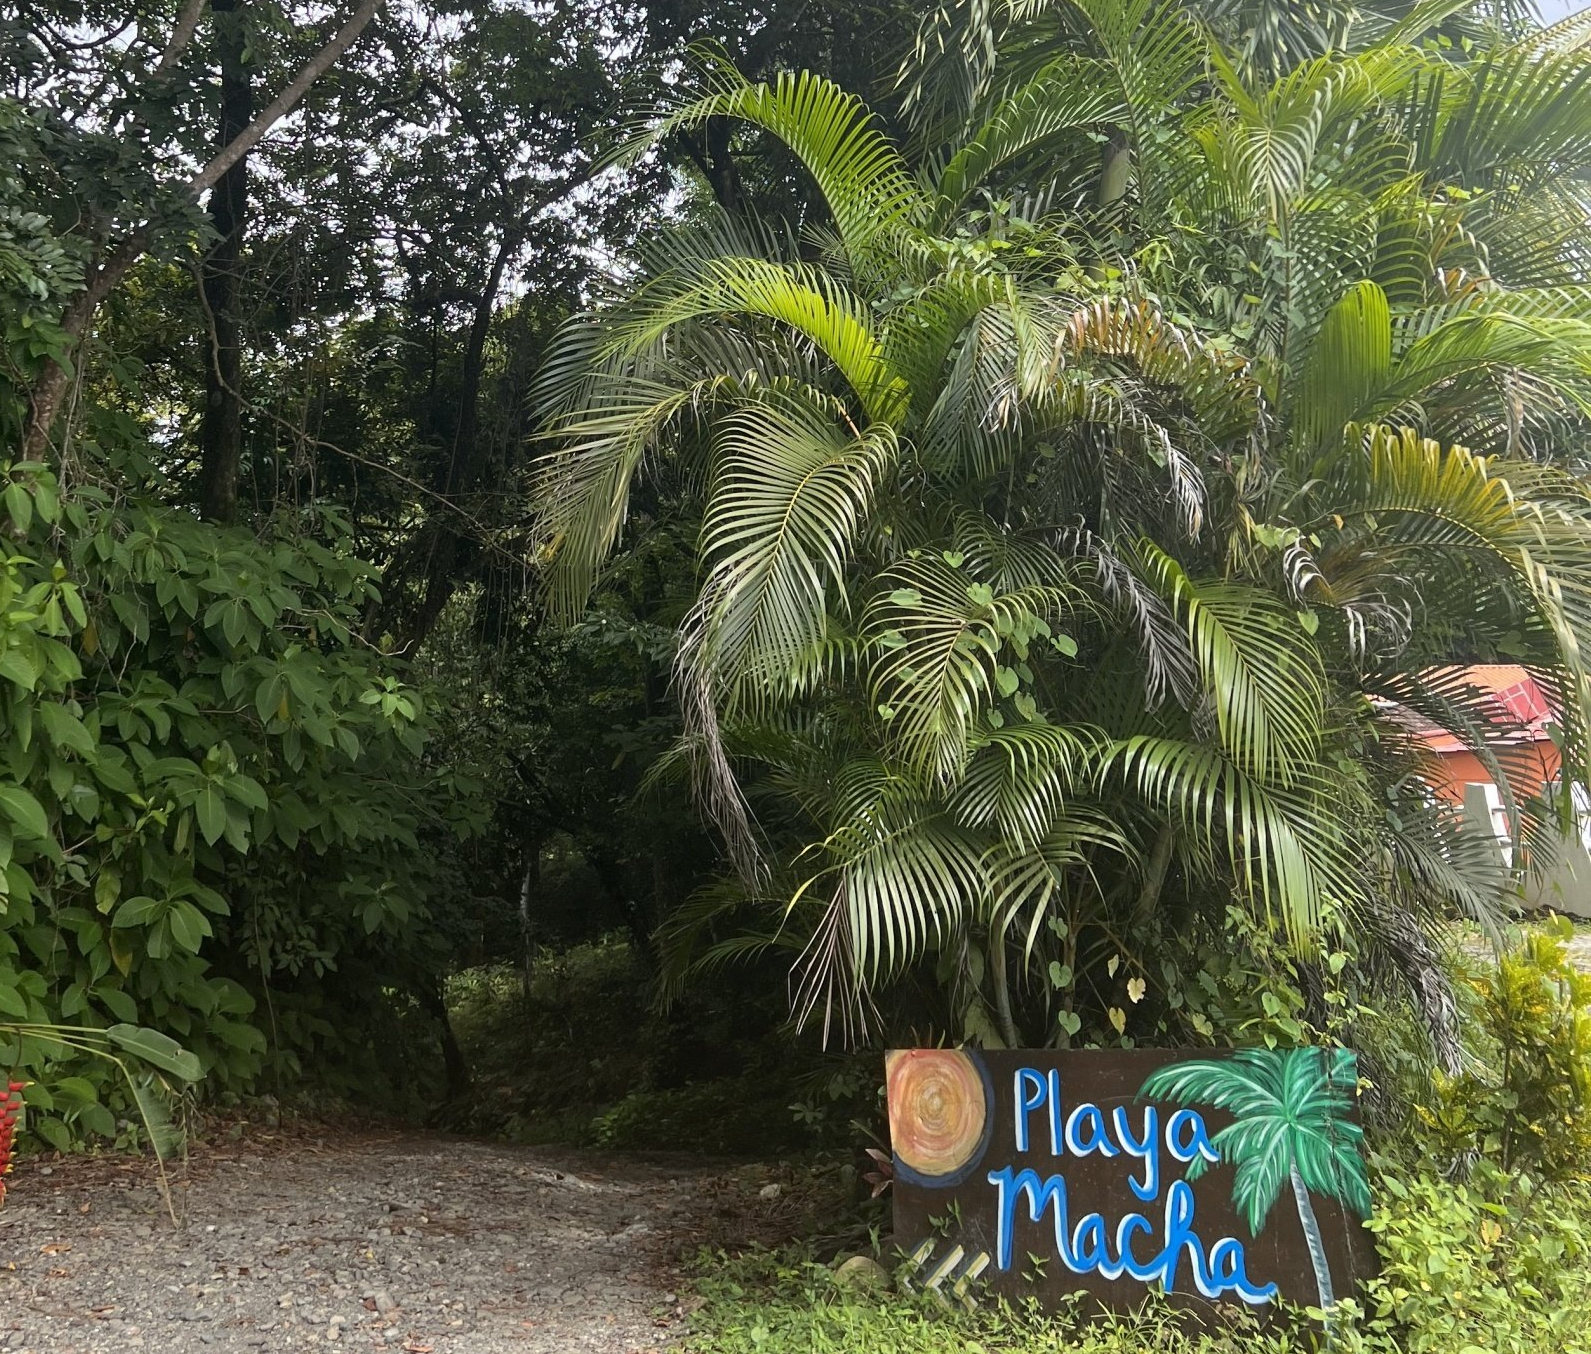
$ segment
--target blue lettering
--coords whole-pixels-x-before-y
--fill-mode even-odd
[[[1127,1154],[1144,1161],[1145,1175],[1141,1185],[1136,1179],[1129,1177],[1130,1188],[1140,1201],[1151,1202],[1157,1198],[1160,1190],[1159,1109],[1151,1104],[1144,1109],[1144,1129],[1140,1140],[1133,1137],[1125,1107],[1116,1107],[1112,1115],[1117,1136]]]
[[[1067,1270],[1079,1275],[1095,1273],[1110,1281],[1126,1274],[1143,1283],[1157,1283],[1167,1292],[1174,1291],[1181,1262],[1186,1252],[1193,1288],[1212,1300],[1233,1292],[1248,1304],[1269,1302],[1277,1292],[1276,1284],[1257,1286],[1248,1278],[1243,1245],[1232,1237],[1219,1238],[1207,1254],[1194,1226],[1195,1201],[1191,1186],[1184,1180],[1173,1181],[1167,1190],[1160,1250],[1152,1259],[1141,1260],[1131,1244],[1137,1232],[1153,1237],[1154,1227],[1142,1213],[1128,1213],[1119,1220],[1113,1238],[1101,1213],[1088,1213],[1071,1229],[1066,1181],[1060,1174],[1041,1177],[1032,1169],[1017,1170],[1009,1165],[986,1176],[997,1191],[996,1264],[1002,1272],[1012,1268],[1018,1205],[1025,1195],[1027,1218],[1039,1224],[1051,1210],[1056,1255]]]
[[[1029,1149],[1029,1137],[1028,1116],[1030,1112],[1044,1105],[1047,1098],[1048,1083],[1044,1077],[1034,1069],[1024,1067],[1017,1070],[1014,1077],[1014,1102],[1016,1106],[1015,1125],[1015,1149],[1017,1153],[1026,1153]]]
[[[1072,1254],[1068,1266],[1074,1273],[1083,1274],[1097,1270],[1109,1277],[1115,1277],[1109,1273],[1111,1266],[1106,1245],[1107,1233],[1103,1217],[1097,1212],[1086,1215],[1078,1224],[1072,1238]]]
[[[1066,1147],[1074,1154],[1084,1156],[1096,1151],[1107,1157],[1120,1156],[1120,1149],[1111,1142],[1103,1113],[1096,1104],[1088,1102],[1076,1108],[1067,1118],[1065,1134]],[[1085,1126],[1089,1132],[1087,1138],[1083,1136]]]
[[[1214,1286],[1218,1291],[1234,1291],[1245,1302],[1251,1305],[1267,1303],[1274,1298],[1278,1291],[1276,1283],[1268,1283],[1260,1287],[1254,1286],[1246,1275],[1245,1254],[1242,1244],[1233,1238],[1227,1237],[1217,1241],[1210,1251],[1210,1265]]]
[[[1181,1162],[1187,1163],[1202,1155],[1211,1164],[1220,1163],[1219,1152],[1210,1143],[1202,1117],[1198,1112],[1183,1108],[1172,1115],[1166,1126],[1166,1143],[1173,1157]],[[1186,1141],[1179,1141],[1179,1133],[1186,1128],[1191,1128],[1191,1134],[1185,1134]]]
[[[1155,1261],[1145,1265],[1137,1261],[1131,1246],[1132,1232],[1141,1231],[1152,1235],[1153,1227],[1146,1217],[1137,1213],[1126,1213],[1118,1225],[1116,1241],[1120,1260],[1119,1272],[1125,1272],[1131,1277],[1143,1282],[1148,1282],[1154,1279],[1158,1271]]]
[[[1170,1292],[1175,1288],[1177,1270],[1183,1249],[1189,1250],[1195,1286],[1209,1297],[1205,1281],[1205,1257],[1202,1243],[1193,1231],[1194,1198],[1191,1186],[1185,1180],[1175,1180],[1169,1187],[1165,1208],[1163,1232],[1163,1248],[1160,1258],[1160,1281],[1165,1291]]]
[[[1057,1253],[1066,1267],[1078,1273],[1071,1256],[1069,1241],[1069,1214],[1065,1179],[1057,1174],[1041,1179],[1035,1171],[1027,1168],[1018,1173],[1010,1165],[1001,1171],[989,1173],[987,1178],[997,1189],[997,1243],[996,1264],[1000,1270],[1009,1270],[1012,1260],[1017,1198],[1023,1194],[1027,1194],[1029,1220],[1038,1223],[1052,1203],[1055,1207],[1054,1228]]]

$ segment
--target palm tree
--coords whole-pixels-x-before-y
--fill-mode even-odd
[[[1075,960],[1101,1013],[1111,954],[1149,955],[1157,933],[1223,914],[1232,891],[1303,955],[1329,930],[1359,952],[1367,982],[1390,970],[1406,980],[1450,1063],[1452,1011],[1419,919],[1441,909],[1494,920],[1514,881],[1419,792],[1420,753],[1388,711],[1394,701],[1455,732],[1508,778],[1507,756],[1474,693],[1432,669],[1457,659],[1526,661],[1560,696],[1567,772],[1584,771],[1591,611],[1591,501],[1565,450],[1591,410],[1591,294],[1567,284],[1590,242],[1576,169],[1591,155],[1590,57],[1555,37],[1497,44],[1465,67],[1441,65],[1413,46],[1423,22],[1407,19],[1372,48],[1321,56],[1256,89],[1181,7],[1156,0],[1087,0],[1069,7],[1064,45],[984,70],[963,124],[925,116],[916,160],[887,138],[862,102],[812,74],[753,85],[714,61],[639,131],[634,149],[722,117],[783,143],[809,174],[815,196],[781,226],[710,211],[646,244],[635,271],[563,333],[539,387],[548,431],[536,500],[550,606],[574,618],[629,529],[637,479],[700,518],[700,586],[678,633],[677,677],[687,734],[656,776],[688,772],[738,868],[671,922],[667,945],[681,969],[780,945],[797,955],[797,1008],[855,1014],[887,983],[932,961],[969,1030],[1010,1043],[1055,1014],[1040,987],[1011,976]],[[1527,116],[1494,89],[1534,90]]]
[[[1225,1058],[1174,1063],[1157,1071],[1144,1081],[1141,1096],[1206,1104],[1230,1112],[1236,1120],[1210,1139],[1222,1162],[1234,1165],[1233,1199],[1253,1234],[1257,1236],[1284,1186],[1290,1184],[1317,1283],[1320,1306],[1329,1318],[1337,1301],[1311,1192],[1336,1200],[1363,1217],[1369,1216],[1371,1200],[1360,1145],[1363,1131],[1351,1114],[1357,1080],[1354,1056],[1344,1048],[1243,1049]],[[1202,1155],[1189,1164],[1186,1179],[1197,1180],[1210,1165]]]

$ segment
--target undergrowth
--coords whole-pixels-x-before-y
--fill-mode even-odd
[[[856,1061],[801,1052],[788,1035],[782,989],[769,995],[737,990],[694,993],[666,1012],[656,1008],[650,973],[627,939],[613,937],[537,957],[527,997],[521,972],[507,967],[473,969],[449,981],[448,1002],[454,1027],[472,1072],[472,1093],[441,1116],[445,1126],[531,1144],[564,1144],[624,1151],[684,1151],[713,1156],[779,1156],[840,1140],[849,1130],[850,1100],[829,1095],[831,1084],[853,1089],[845,1073]],[[876,1079],[876,1057],[867,1061],[869,1092]]]
[[[1333,1354],[1587,1354],[1586,1312],[1591,1312],[1591,1187],[1551,1187],[1528,1202],[1497,1178],[1458,1186],[1427,1173],[1405,1178],[1383,1173],[1377,1181],[1378,1208],[1372,1222],[1383,1267],[1354,1304],[1341,1305]],[[691,1354],[1286,1354],[1322,1347],[1317,1329],[1306,1319],[1262,1325],[1247,1313],[1222,1307],[1217,1329],[1196,1330],[1151,1296],[1136,1313],[1084,1320],[1078,1307],[1055,1313],[985,1301],[971,1312],[907,1293],[851,1286],[806,1249],[736,1255],[720,1251],[701,1257],[698,1291],[705,1302],[696,1317]]]

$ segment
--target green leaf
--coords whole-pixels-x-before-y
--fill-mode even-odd
[[[37,1134],[58,1151],[63,1153],[70,1152],[72,1145],[72,1135],[66,1124],[56,1118],[43,1116],[30,1119],[29,1126],[31,1131]]]
[[[90,758],[95,752],[94,738],[78,718],[63,706],[50,702],[41,702],[37,707],[37,712],[52,743],[57,749],[73,751]]]
[[[177,944],[191,953],[199,953],[203,938],[212,934],[211,926],[207,918],[193,905],[183,900],[176,900],[167,915],[167,923]]]
[[[147,1028],[130,1024],[119,1024],[109,1028],[105,1034],[117,1047],[135,1055],[152,1066],[191,1082],[197,1082],[202,1077],[202,1069],[197,1057],[168,1036]]]
[[[102,986],[95,988],[93,995],[117,1020],[130,1023],[136,1021],[137,1015],[136,1003],[127,993],[115,987]]]
[[[209,782],[202,787],[194,801],[194,807],[200,829],[207,843],[214,845],[227,830],[227,813],[225,796],[215,782]]]
[[[83,1077],[77,1076],[65,1076],[52,1080],[51,1087],[59,1104],[63,1102],[67,1108],[97,1102],[98,1094],[93,1084]]]
[[[51,835],[47,816],[39,801],[28,791],[18,786],[0,785],[0,812],[4,812],[21,836],[34,839],[49,839]]]
[[[10,481],[6,486],[3,496],[7,510],[14,524],[18,535],[25,536],[31,525],[33,514],[33,502],[32,497],[24,485],[16,481]]]
[[[40,673],[33,663],[18,648],[0,649],[0,676],[11,681],[25,692],[33,691],[38,682]]]
[[[109,865],[102,865],[95,881],[94,895],[96,908],[102,913],[109,913],[116,903],[120,895],[121,881],[119,873]]]
[[[165,901],[146,895],[140,895],[127,898],[117,907],[112,923],[113,927],[122,928],[146,924],[162,915],[168,906]]]
[[[116,1134],[116,1119],[104,1105],[97,1103],[89,1103],[81,1107],[76,1114],[77,1121],[91,1132],[107,1138],[114,1138]]]
[[[260,682],[256,689],[254,701],[257,715],[262,724],[269,725],[277,715],[286,698],[286,680],[280,673],[269,676]]]

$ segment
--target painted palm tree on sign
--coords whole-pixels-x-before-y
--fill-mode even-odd
[[[1211,1142],[1223,1161],[1236,1167],[1232,1198],[1256,1236],[1285,1185],[1290,1183],[1315,1273],[1321,1308],[1329,1314],[1337,1300],[1310,1192],[1337,1200],[1363,1218],[1370,1210],[1369,1188],[1361,1151],[1362,1128],[1352,1116],[1353,1092],[1357,1080],[1354,1054],[1344,1049],[1303,1048],[1270,1050],[1241,1050],[1226,1058],[1180,1062],[1157,1071],[1144,1081],[1142,1096],[1206,1104],[1232,1113],[1237,1121],[1217,1133]],[[1197,1179],[1208,1163],[1200,1156],[1188,1167],[1187,1179]]]

